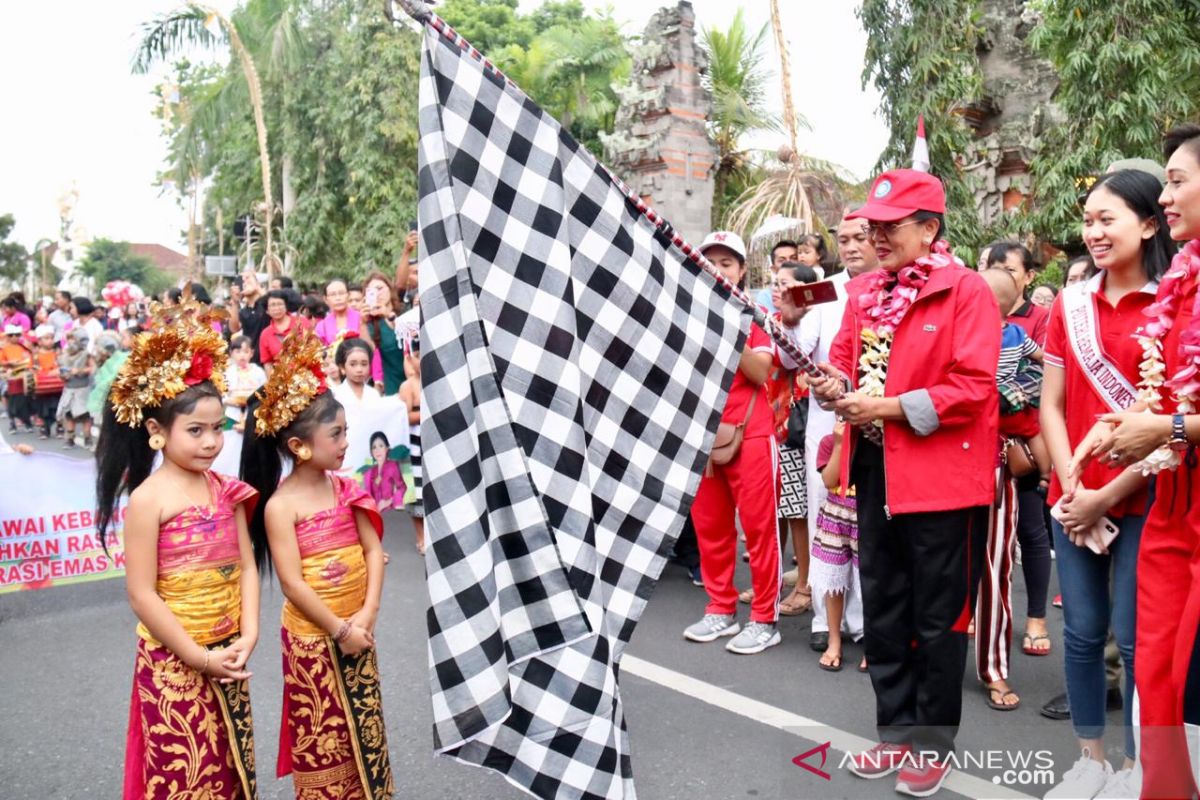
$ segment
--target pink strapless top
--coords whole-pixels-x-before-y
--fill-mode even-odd
[[[329,478],[333,484],[336,498],[334,507],[317,512],[298,521],[295,527],[300,555],[302,559],[328,551],[357,544],[358,538],[355,510],[359,509],[367,513],[376,531],[382,539],[383,531],[382,518],[377,509],[375,502],[364,488],[356,482],[330,473]]]
[[[205,472],[212,500],[212,506],[191,506],[163,524],[160,530],[158,550],[158,571],[160,576],[184,570],[212,568],[223,566],[240,561],[236,511],[237,505],[247,503],[247,518],[252,515],[258,492],[243,481],[211,472]]]

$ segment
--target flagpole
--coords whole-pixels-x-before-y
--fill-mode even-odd
[[[598,163],[644,217],[669,238],[682,253],[728,291],[732,297],[751,311],[752,318],[797,365],[798,369],[813,378],[827,377],[814,361],[796,347],[792,340],[779,329],[765,311],[742,290],[725,278],[722,273],[634,191],[597,159]],[[521,88],[505,75],[421,0],[384,0],[384,13],[391,22],[397,22],[390,7],[394,1],[414,20],[434,28],[441,35],[479,60],[489,69],[516,88]],[[865,437],[878,444],[882,444],[882,433],[875,424],[867,424],[860,429]]]

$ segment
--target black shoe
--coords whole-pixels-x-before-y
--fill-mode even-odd
[[[1055,720],[1068,720],[1071,716],[1067,694],[1064,692],[1050,700],[1041,707],[1040,711],[1041,715],[1047,718]]]
[[[813,632],[810,636],[810,648],[815,652],[824,653],[828,647],[829,637],[829,632]]]
[[[1123,709],[1123,700],[1121,691],[1119,687],[1112,687],[1107,690],[1106,697],[1106,709],[1109,711],[1119,711]]]

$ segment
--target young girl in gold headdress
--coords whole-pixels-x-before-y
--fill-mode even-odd
[[[355,798],[381,800],[394,792],[384,727],[373,636],[383,583],[382,519],[371,496],[357,483],[337,476],[347,448],[345,411],[326,387],[321,367],[322,345],[315,335],[302,329],[285,340],[274,371],[251,405],[253,424],[248,424],[242,454],[242,476],[262,494],[262,507],[251,520],[251,537],[259,565],[268,570],[272,562],[286,597],[282,622],[284,700],[278,775],[292,774],[297,798]],[[280,484],[283,458],[294,464],[291,474]]]
[[[120,495],[131,492],[124,523],[127,592],[140,626],[128,731],[124,799],[209,797],[251,800],[256,797],[253,741],[246,664],[257,638],[259,583],[246,523],[257,493],[243,482],[209,471],[223,444],[225,343],[201,308],[186,302],[168,311],[158,310],[153,330],[138,336],[110,391],[97,452],[98,533],[102,544],[116,521]],[[163,455],[162,465],[151,474],[156,451]]]

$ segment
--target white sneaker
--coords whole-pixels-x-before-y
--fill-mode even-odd
[[[1044,795],[1045,800],[1093,800],[1106,785],[1113,775],[1113,770],[1107,761],[1097,761],[1091,757],[1089,749],[1085,748],[1081,756],[1063,776],[1062,781]]]
[[[757,654],[768,648],[780,644],[781,637],[776,625],[767,623],[751,621],[745,627],[740,634],[730,641],[726,646],[727,651],[738,654]]]
[[[1104,786],[1094,798],[1104,798],[1108,800],[1138,800],[1141,794],[1142,778],[1141,768],[1136,765],[1131,768],[1115,771],[1108,779]]]
[[[706,614],[701,620],[688,627],[684,632],[684,638],[691,641],[704,643],[713,641],[724,636],[732,636],[738,633],[741,629],[734,615]]]

